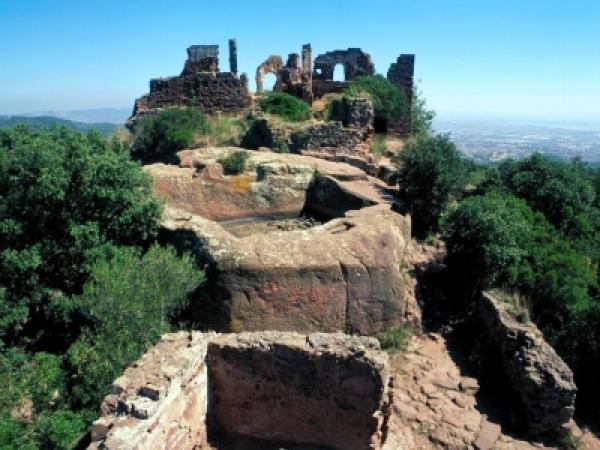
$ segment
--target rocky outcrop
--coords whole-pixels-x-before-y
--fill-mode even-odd
[[[487,339],[500,356],[503,370],[511,386],[518,392],[526,412],[529,429],[532,434],[561,434],[566,431],[567,426],[573,415],[576,393],[576,388],[571,370],[544,339],[542,333],[534,324],[518,322],[512,304],[504,300],[501,295],[488,292],[482,295],[477,307],[478,316]]]
[[[220,221],[250,217],[288,215],[297,216],[305,209],[324,214],[326,218],[342,216],[348,210],[381,203],[389,203],[393,200],[391,191],[380,181],[367,176],[362,170],[343,163],[336,163],[308,156],[260,151],[245,151],[248,156],[245,170],[238,175],[225,175],[219,161],[235,152],[244,151],[238,148],[208,148],[178,152],[179,165],[152,164],[143,167],[153,178],[153,192],[170,206],[213,220]]]
[[[162,222],[165,238],[181,247],[191,249],[206,263],[209,271],[207,284],[202,288],[204,298],[197,303],[202,306],[201,317],[209,325],[219,330],[258,330],[271,329],[297,331],[346,331],[371,334],[409,322],[419,327],[420,317],[413,297],[407,294],[407,274],[401,270],[410,236],[410,222],[408,218],[392,212],[387,205],[378,205],[347,213],[343,218],[335,219],[323,225],[304,230],[257,234],[242,238],[236,238],[215,222],[187,213],[167,208]]]
[[[128,369],[113,385],[113,393],[106,397],[101,407],[102,417],[93,424],[91,449],[165,449],[170,450],[255,448],[247,443],[269,443],[271,448],[291,444],[298,448],[310,449],[325,448],[336,450],[377,450],[384,445],[392,395],[387,355],[379,350],[376,339],[353,337],[341,334],[320,334],[302,335],[294,333],[269,332],[223,335],[183,332],[168,335]]]

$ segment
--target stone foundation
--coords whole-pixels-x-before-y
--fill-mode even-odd
[[[305,334],[270,332],[223,335],[181,332],[164,336],[160,342],[129,368],[113,385],[114,393],[106,397],[101,407],[102,417],[93,424],[91,449],[162,449],[171,450],[254,448],[240,443],[252,441],[269,444],[271,449],[290,444],[303,449],[360,450],[378,450],[385,444],[387,423],[391,409],[392,394],[387,355],[379,350],[376,339],[352,337],[341,334]]]

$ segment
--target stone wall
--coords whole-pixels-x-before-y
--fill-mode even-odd
[[[415,55],[411,54],[402,54],[398,57],[396,62],[391,64],[386,77],[393,83],[399,86],[404,93],[407,104],[407,109],[404,115],[397,120],[388,123],[388,131],[401,136],[409,136],[412,130],[412,122],[411,113],[413,97],[414,81],[414,61]]]
[[[349,97],[345,96],[340,99],[331,101],[331,113],[330,120],[343,122],[341,123],[347,127],[361,128],[367,130],[373,130],[374,109],[371,100],[366,97]]]
[[[237,44],[232,39],[229,44],[230,54],[230,66],[231,72],[219,72],[218,46],[212,45],[195,45],[187,48],[188,58],[185,63],[183,70],[179,76],[160,78],[150,80],[150,93],[136,99],[132,116],[128,121],[128,126],[132,126],[138,117],[152,114],[164,107],[181,106],[195,106],[205,113],[236,112],[249,107],[251,103],[248,87],[247,78],[243,77],[237,78]]]
[[[335,65],[342,64],[344,68],[345,81],[351,81],[354,77],[362,75],[375,75],[375,67],[369,54],[364,52],[359,48],[350,48],[346,50],[337,50],[328,52],[317,56],[314,61],[314,71],[313,78],[323,80],[333,80]]]
[[[379,350],[379,344],[375,339],[353,337],[341,334],[300,334],[276,332],[246,333],[238,335],[223,335],[181,332],[166,335],[140,359],[129,367],[113,385],[113,393],[107,396],[101,406],[102,416],[92,426],[92,442],[88,449],[121,450],[135,449],[158,450],[173,450],[250,448],[247,442],[267,444],[271,448],[292,445],[296,448],[328,448],[334,450],[377,450],[385,443],[387,423],[391,409],[392,394],[387,355]]]
[[[542,334],[533,323],[520,323],[516,318],[512,304],[505,302],[500,294],[483,293],[477,305],[477,311],[482,331],[495,353],[500,355],[502,367],[510,385],[514,388],[521,398],[527,418],[529,430],[533,434],[564,434],[575,409],[576,388],[571,370],[544,339]]]
[[[310,150],[313,152],[320,152],[338,154],[351,154],[359,152],[368,152],[371,130],[367,128],[344,127],[342,123],[338,122],[326,122],[324,123],[317,123],[301,130],[292,132],[290,136],[290,148],[294,151],[302,152],[304,150]]]

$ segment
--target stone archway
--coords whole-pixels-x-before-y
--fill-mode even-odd
[[[375,68],[370,55],[357,48],[350,48],[346,50],[337,50],[325,53],[317,56],[314,61],[314,78],[320,80],[333,81],[334,73],[334,67],[339,64],[342,64],[344,68],[344,75],[345,81],[350,81],[355,77],[361,75],[374,75]]]
[[[256,93],[263,93],[263,83],[265,74],[269,73],[273,73],[277,78],[276,84],[280,81],[280,76],[279,72],[283,67],[283,60],[281,56],[277,55],[271,55],[262,63],[258,67],[256,71]]]

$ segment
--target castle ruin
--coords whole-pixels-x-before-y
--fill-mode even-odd
[[[150,92],[136,100],[132,116],[127,123],[132,126],[135,118],[153,113],[161,108],[173,106],[195,106],[207,114],[236,113],[248,108],[253,104],[248,85],[248,77],[244,74],[238,76],[237,43],[235,39],[229,39],[229,72],[219,72],[219,45],[193,45],[187,49],[188,57],[180,76],[150,79]],[[289,93],[309,103],[329,93],[341,93],[349,86],[354,78],[364,75],[374,75],[376,70],[370,55],[359,48],[351,48],[327,52],[312,58],[311,44],[304,44],[300,53],[290,53],[285,63],[281,55],[271,55],[257,67],[255,77],[258,94],[262,93],[265,75],[271,73],[277,77],[273,91]],[[400,136],[408,136],[411,131],[411,119],[410,108],[412,104],[414,71],[414,54],[401,54],[388,70],[386,78],[402,89],[407,105],[406,112],[400,118],[384,123],[379,128],[386,132]],[[344,81],[334,81],[334,70],[339,63],[344,68]]]

